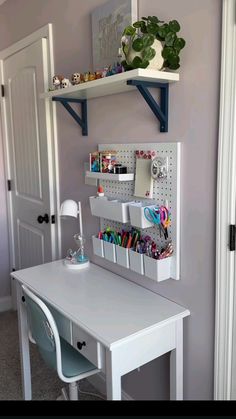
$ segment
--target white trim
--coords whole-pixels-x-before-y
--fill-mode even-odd
[[[51,80],[54,73],[53,33],[52,30],[52,24],[49,23],[35,32],[11,46],[0,52],[0,84],[4,84],[3,69],[3,60],[36,42],[40,39],[45,38],[48,40],[48,80]],[[54,190],[53,194],[54,208],[51,209],[55,214],[59,214],[60,202],[59,173],[58,142],[56,112],[56,107],[54,103],[51,104],[47,103],[48,115],[48,120],[47,120],[50,132],[49,139],[52,157],[49,167],[50,165],[51,181],[53,178]],[[4,98],[0,98],[0,102],[1,116],[3,139],[4,159],[6,179],[12,179],[10,167],[7,133],[6,114],[5,102]],[[10,264],[10,268],[15,267],[15,258],[13,242],[14,242],[14,235],[12,223],[12,209],[11,194],[7,193],[8,228],[9,230]],[[57,218],[54,230],[52,227],[52,234],[54,234],[54,238],[52,238],[52,245],[54,242],[54,247],[52,250],[52,258],[55,259],[61,258],[61,224],[60,217]]]
[[[235,0],[223,0],[222,35],[221,81],[220,102],[220,113],[218,163],[217,196],[216,257],[216,294],[215,325],[215,359],[214,382],[214,400],[230,400],[231,392],[232,345],[233,327],[233,301],[235,252],[230,252],[228,245],[229,224],[235,224],[236,172],[236,139],[235,135],[236,125],[235,104],[236,106],[236,64],[234,51],[236,47],[235,15],[236,11]]]
[[[88,382],[92,384],[96,389],[98,391],[102,394],[106,395],[106,378],[104,373],[101,372],[97,374],[87,378]],[[134,400],[130,395],[123,390],[121,391],[122,395],[121,399],[123,400],[130,401]]]
[[[8,297],[1,297],[0,300],[0,312],[4,312],[12,309],[12,300],[11,296],[6,296]]]

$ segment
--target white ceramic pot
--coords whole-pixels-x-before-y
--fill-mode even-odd
[[[163,69],[164,59],[162,56],[162,52],[163,48],[161,41],[155,39],[153,45],[151,45],[151,48],[155,49],[156,53],[155,57],[149,62],[148,69],[158,70],[162,70]],[[131,64],[135,56],[141,57],[141,52],[137,52],[132,49],[134,48],[130,48],[129,52],[128,52],[126,60],[128,64]]]

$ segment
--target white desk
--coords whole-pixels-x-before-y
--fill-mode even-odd
[[[170,351],[171,351],[171,366],[170,370],[171,378],[171,399],[181,400],[183,396],[183,318],[190,314],[189,310],[163,297],[133,283],[98,266],[93,264],[87,269],[79,272],[70,270],[63,266],[62,260],[11,273],[17,281],[17,295],[22,377],[25,400],[31,399],[31,380],[27,321],[25,309],[22,299],[21,284],[26,285],[49,305],[53,311],[61,335],[76,348],[78,341],[85,341],[87,345],[82,348],[81,353],[98,366],[106,374],[107,398],[111,400],[121,400],[121,376]]]

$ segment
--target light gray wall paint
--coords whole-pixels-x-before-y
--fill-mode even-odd
[[[137,92],[96,99],[89,102],[89,137],[82,137],[80,130],[62,108],[58,106],[61,199],[70,198],[82,200],[84,225],[88,237],[98,230],[98,221],[89,214],[88,196],[94,194],[95,188],[84,185],[83,178],[83,163],[88,160],[88,153],[96,149],[98,143],[116,143],[182,141],[182,175],[181,248],[181,282],[168,281],[158,284],[95,258],[90,250],[90,240],[86,246],[92,260],[156,292],[189,308],[192,316],[184,322],[184,395],[186,399],[213,399],[214,312],[215,276],[215,224],[216,178],[218,124],[221,22],[221,0],[139,0],[140,16],[155,15],[165,20],[177,19],[181,23],[182,29],[181,33],[188,43],[181,56],[180,82],[170,86],[170,109],[169,132],[165,134],[160,134],[158,124],[142,99]],[[70,0],[66,2],[59,0],[8,0],[0,9],[0,50],[31,33],[48,22],[53,22],[55,42],[55,67],[57,73],[63,73],[68,76],[75,71],[86,71],[92,67],[90,12],[98,5],[105,2],[100,0]],[[154,362],[123,378],[124,389],[134,397],[140,399],[168,398],[169,379],[168,356]],[[63,224],[63,251],[74,244],[72,236],[76,228],[76,224]],[[1,203],[6,198],[1,188]]]

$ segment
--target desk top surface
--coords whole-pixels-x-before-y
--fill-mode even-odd
[[[107,347],[119,344],[137,334],[144,333],[165,323],[185,317],[190,314],[189,310],[122,277],[94,264],[90,264],[90,267],[80,271],[72,270],[65,267],[61,260],[18,271],[10,274],[55,307],[59,311],[93,336]]]

